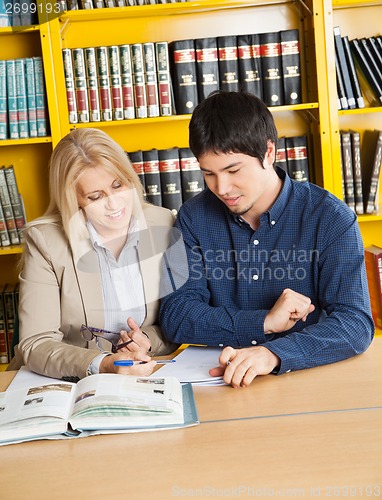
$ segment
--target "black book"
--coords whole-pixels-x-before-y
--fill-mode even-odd
[[[350,208],[355,211],[354,181],[353,174],[352,154],[351,143],[351,137],[349,131],[340,131],[341,145],[342,165],[343,173],[343,179],[345,191],[345,196],[344,200],[349,207]]]
[[[371,68],[375,75],[381,87],[382,87],[382,71],[379,66],[378,61],[375,57],[373,52],[371,50],[369,43],[369,39],[365,38],[362,38],[359,40],[365,56],[369,63]]]
[[[348,101],[346,97],[344,84],[338,61],[337,52],[335,55],[335,61],[336,79],[337,85],[338,105],[338,109],[348,109]]]
[[[176,41],[171,43],[170,48],[172,55],[172,78],[176,110],[177,114],[189,114],[193,112],[198,102],[197,78],[196,69],[196,57],[193,39]]]
[[[288,175],[294,180],[300,182],[309,181],[309,167],[307,151],[307,141],[306,136],[297,136],[293,137],[286,137],[285,139],[287,155]]]
[[[237,38],[235,35],[223,36],[217,37],[218,54],[219,62],[219,68],[220,90],[225,91],[239,91],[239,66],[238,59]]]
[[[351,81],[350,75],[343,45],[343,42],[339,26],[334,26],[334,41],[336,54],[336,58],[342,78],[345,94],[348,104],[348,108],[352,109],[356,108],[356,104],[352,86]]]
[[[382,47],[380,47],[375,37],[370,37],[366,39],[366,42],[369,47],[370,52],[373,57],[376,64],[378,68],[380,73],[382,74]]]
[[[143,150],[143,163],[145,179],[146,191],[146,197],[147,201],[157,206],[162,206],[161,181],[160,177],[158,149],[153,149],[151,150]]]
[[[143,152],[142,150],[138,150],[138,151],[128,153],[128,156],[131,162],[133,168],[135,172],[138,176],[144,189],[144,190],[146,194],[146,186],[144,170],[143,156]]]
[[[298,29],[280,30],[281,55],[284,96],[284,105],[300,104],[302,102],[301,89],[301,75],[300,56],[299,33]]]
[[[277,166],[281,167],[285,172],[288,172],[287,158],[286,145],[286,138],[284,137],[279,137],[277,141],[277,145],[275,162]]]
[[[361,160],[363,175],[363,189],[366,214],[372,214],[376,208],[376,204],[378,184],[382,160],[382,130],[365,130],[362,141]]]
[[[372,90],[380,106],[382,103],[382,84],[379,82],[377,77],[369,63],[369,61],[366,57],[364,53],[362,45],[358,39],[354,39],[350,41],[351,49],[362,72],[368,84]]]
[[[280,32],[260,33],[261,55],[261,60],[263,80],[263,101],[268,106],[279,106],[284,104],[281,53]]]
[[[197,78],[198,98],[200,102],[206,98],[212,92],[219,89],[219,67],[217,42],[216,38],[213,37],[209,38],[194,39],[196,56],[196,70]]]
[[[261,63],[260,40],[258,34],[237,35],[238,56],[239,74],[239,82],[240,90],[251,93],[262,99],[262,78]]]
[[[355,210],[358,215],[364,214],[364,203],[363,199],[362,178],[361,161],[360,138],[360,132],[351,130],[350,133],[351,139],[352,161],[353,167],[354,189],[355,206]]]
[[[184,202],[200,193],[204,188],[204,177],[200,167],[199,163],[193,154],[190,148],[179,148],[180,169],[181,173],[182,194],[183,202]]]
[[[348,36],[343,36],[342,38],[344,51],[352,86],[357,108],[364,108],[365,104],[360,85],[352,53],[351,52],[350,44]]]
[[[182,197],[181,178],[178,148],[174,147],[175,148],[163,149],[158,151],[159,159],[159,165],[161,181],[162,199],[162,206],[171,210],[172,210],[176,215],[182,203]]]

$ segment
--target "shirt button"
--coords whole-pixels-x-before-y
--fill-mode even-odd
[[[271,223],[272,226],[276,224],[276,221],[274,220],[272,220]]]
[[[287,369],[285,373],[287,373],[291,372],[291,369],[288,370]]]
[[[258,281],[259,276],[255,274],[255,275],[252,276],[252,279],[256,281],[257,279]]]
[[[223,344],[220,344],[217,346],[222,347],[223,347]]]
[[[257,341],[256,340],[252,340],[251,343],[252,345],[256,345],[257,343]]]
[[[253,242],[254,245],[258,245],[259,244],[259,240],[255,239]]]

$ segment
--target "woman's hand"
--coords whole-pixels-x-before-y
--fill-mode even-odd
[[[149,376],[153,371],[156,364],[149,356],[138,352],[134,353],[124,353],[120,352],[120,353],[113,354],[105,356],[101,362],[99,372],[102,373],[114,373],[138,376]],[[114,362],[118,360],[132,360],[136,362],[133,366],[115,366]]]
[[[149,339],[142,331],[139,326],[133,318],[129,316],[127,323],[130,329],[130,332],[123,330],[120,333],[121,336],[117,346],[126,343],[126,345],[118,349],[119,352],[125,352],[145,354],[151,349],[151,343]]]

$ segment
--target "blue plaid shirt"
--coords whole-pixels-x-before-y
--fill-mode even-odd
[[[189,278],[184,286],[162,299],[160,321],[165,336],[177,343],[205,344],[212,346],[244,347],[259,344],[265,346],[281,358],[280,373],[332,363],[362,352],[370,345],[374,332],[364,261],[364,249],[355,214],[342,202],[325,190],[313,184],[294,182],[278,168],[278,175],[285,180],[283,188],[273,206],[261,215],[259,228],[255,231],[239,216],[232,214],[218,198],[207,189],[199,195],[182,205],[175,223],[182,233],[188,254]],[[264,335],[264,318],[286,287],[310,298],[315,308],[305,322],[299,321],[289,331]]]

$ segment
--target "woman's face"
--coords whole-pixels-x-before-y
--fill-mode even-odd
[[[122,184],[120,180],[108,172],[101,166],[97,167],[89,167],[82,173],[78,180],[76,187],[78,205],[84,212],[96,230],[98,234],[106,238],[118,237],[126,233],[131,219],[133,203],[133,196],[132,189],[127,185]]]

